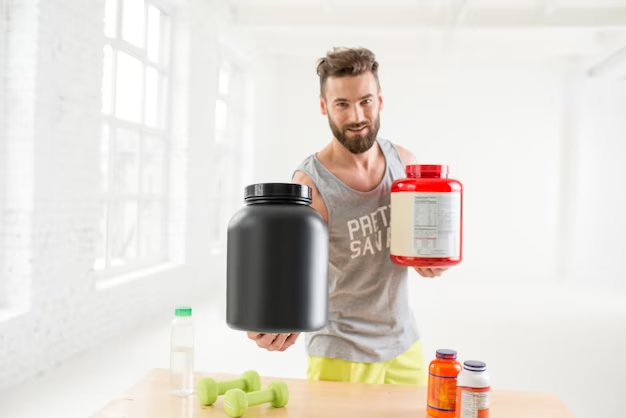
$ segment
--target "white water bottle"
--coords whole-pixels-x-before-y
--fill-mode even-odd
[[[171,340],[170,363],[170,383],[171,393],[183,397],[188,396],[192,394],[194,390],[194,346],[195,342],[194,337],[194,324],[192,316],[192,308],[184,306],[176,308],[175,313],[175,317],[171,324]]]

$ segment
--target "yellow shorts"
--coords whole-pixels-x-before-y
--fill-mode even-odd
[[[427,372],[425,367],[421,344],[418,340],[410,349],[395,358],[379,363],[370,363],[352,362],[340,359],[310,356],[308,358],[307,379],[312,380],[355,382],[377,384],[403,384],[423,386],[427,386]]]

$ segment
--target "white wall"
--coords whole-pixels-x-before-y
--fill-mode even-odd
[[[626,184],[624,184],[624,162],[626,158],[626,79],[590,79],[581,86],[578,123],[579,129],[575,178],[577,185],[575,199],[575,218],[572,278],[582,286],[600,288],[610,291],[626,293],[626,271],[621,262],[626,254]]]
[[[10,303],[0,307],[0,387],[14,385],[51,369],[55,366],[125,330],[156,317],[170,318],[176,305],[212,299],[210,280],[216,280],[209,248],[208,231],[213,221],[210,215],[211,203],[208,195],[194,192],[204,189],[211,172],[206,156],[210,154],[214,128],[212,107],[215,101],[216,60],[219,25],[226,22],[222,13],[207,1],[178,2],[189,7],[179,10],[178,39],[173,48],[173,143],[171,191],[174,226],[170,231],[173,244],[172,262],[155,271],[146,271],[104,288],[99,287],[93,269],[98,219],[99,162],[104,4],[103,0],[86,2],[11,0],[9,4],[7,67],[7,126],[1,137],[4,161],[6,198],[2,203],[1,229],[3,265],[0,291]]]
[[[411,148],[421,162],[450,164],[451,175],[465,184],[465,261],[438,280],[425,280],[411,272],[410,299],[419,325],[427,360],[441,347],[456,348],[463,359],[482,359],[489,365],[495,389],[548,391],[560,397],[578,418],[620,414],[620,407],[592,400],[618,397],[624,365],[611,366],[602,350],[613,346],[617,353],[626,349],[626,338],[618,331],[626,328],[626,277],[619,261],[626,252],[624,210],[626,189],[620,183],[626,144],[626,94],[623,82],[586,80],[581,51],[551,52],[539,46],[556,44],[559,36],[507,43],[508,31],[457,43],[455,50],[441,50],[419,37],[408,37],[396,44],[392,33],[387,39],[362,37],[359,42],[340,42],[344,37],[319,35],[319,41],[308,38],[305,48],[301,39],[272,38],[257,39],[255,45],[270,44],[275,48],[258,54],[256,66],[258,85],[256,132],[261,149],[256,164],[257,181],[288,181],[300,160],[324,146],[331,138],[326,118],[319,113],[315,59],[333,46],[349,45],[370,46],[379,57],[385,108],[381,115],[381,134]],[[594,381],[607,384],[586,385]]]
[[[372,47],[379,57],[386,107],[382,115],[382,134],[412,149],[421,161],[446,163],[466,187],[465,262],[438,281],[420,280],[412,274],[411,296],[428,353],[441,346],[455,346],[465,357],[474,355],[489,362],[498,387],[553,390],[586,418],[597,412],[586,396],[619,398],[619,382],[609,366],[587,373],[584,381],[611,381],[611,389],[571,382],[569,365],[594,357],[603,347],[626,348],[618,331],[626,323],[619,293],[605,294],[594,289],[625,290],[619,261],[626,227],[621,216],[620,171],[626,135],[623,86],[601,82],[580,86],[580,67],[561,61],[549,49],[558,44],[575,52],[588,47],[587,38],[554,33],[554,38],[497,36],[487,33],[453,44],[453,55],[436,36],[367,31],[347,36],[327,35],[302,39],[301,35],[260,36],[249,42],[255,91],[247,105],[256,108],[256,123],[245,127],[245,141],[253,141],[254,159],[245,162],[254,172],[249,181],[289,181],[298,162],[330,140],[327,120],[319,112],[315,60],[333,45],[360,44]],[[224,255],[211,257],[211,232],[216,223],[225,228],[228,217],[213,191],[215,146],[213,139],[219,33],[229,25],[224,11],[203,0],[177,1],[190,7],[182,10],[175,52],[173,138],[179,145],[172,175],[173,199],[187,228],[172,230],[179,244],[174,249],[184,264],[98,290],[91,268],[97,224],[97,179],[101,68],[102,0],[88,3],[57,0],[10,0],[11,12],[7,82],[7,129],[0,138],[0,148],[8,158],[0,190],[6,191],[0,219],[1,294],[6,296],[0,312],[0,387],[11,386],[42,373],[125,330],[142,328],[144,319],[162,317],[165,329],[174,304],[195,302],[211,306],[223,325],[223,299]],[[199,357],[241,351],[251,343],[243,337],[225,342],[202,327],[204,342]],[[281,369],[259,353],[260,369],[303,373],[303,351],[291,351]],[[199,363],[238,372],[234,357],[223,363]],[[467,290],[480,291],[480,307],[468,298]],[[585,293],[562,287],[576,283],[586,285]],[[615,186],[601,182],[605,174],[615,177]],[[470,326],[476,323],[493,325],[496,331]],[[611,244],[605,248],[586,245],[593,241]],[[592,260],[608,257],[612,260],[597,266]],[[519,360],[533,358],[533,366],[520,365]],[[607,403],[602,412],[613,413],[613,403]],[[561,275],[564,265],[576,274]],[[558,357],[565,360],[557,365],[548,360]],[[561,249],[575,239],[570,252]],[[148,344],[146,350],[167,350]],[[536,371],[545,370],[538,383]]]
[[[465,262],[450,275],[474,282],[490,281],[513,284],[518,281],[541,283],[554,280],[557,266],[556,254],[559,206],[559,179],[562,126],[563,67],[557,61],[543,58],[529,59],[527,54],[519,59],[502,59],[495,53],[488,58],[474,58],[466,52],[452,66],[419,54],[386,54],[383,48],[372,48],[380,57],[380,74],[385,104],[381,117],[381,134],[413,150],[421,162],[450,164],[451,175],[465,184]],[[283,56],[263,57],[263,91],[259,94],[258,133],[265,149],[257,163],[257,179],[265,181],[287,181],[298,163],[307,155],[318,150],[330,140],[327,119],[319,113],[318,82],[315,72],[315,61],[321,50],[315,50],[308,58]],[[406,50],[420,51],[420,43],[407,43]],[[281,151],[270,152],[269,147],[275,147]]]
[[[6,6],[4,0],[0,1],[0,80],[5,80],[6,68],[6,12]],[[5,83],[0,82],[0,132],[4,132],[6,123],[5,118],[5,110],[6,92]],[[0,232],[0,275],[5,269],[4,264],[6,246],[4,243],[6,236],[2,229]],[[4,202],[6,190],[5,169],[0,168],[0,202]],[[6,141],[0,141],[0,167],[6,167]],[[8,305],[8,296],[4,293],[0,298],[0,306],[4,306]],[[4,207],[0,203],[0,217],[3,216]],[[5,287],[0,283],[0,289]]]

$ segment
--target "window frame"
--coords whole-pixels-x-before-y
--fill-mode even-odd
[[[98,252],[93,267],[98,280],[109,280],[123,275],[140,273],[167,264],[171,261],[168,236],[170,213],[169,201],[170,191],[169,177],[172,140],[169,99],[172,92],[172,65],[173,7],[165,2],[157,0],[144,0],[144,26],[143,36],[144,42],[148,42],[148,19],[150,6],[155,7],[168,21],[165,31],[161,20],[160,28],[159,63],[149,59],[146,44],[140,49],[123,38],[123,0],[114,0],[116,5],[115,14],[115,33],[113,37],[108,35],[105,28],[103,34],[103,50],[108,46],[112,52],[110,72],[109,110],[101,110],[102,127],[108,126],[107,171],[107,191],[100,191],[100,203],[107,208],[106,215],[104,246],[104,265],[100,266],[95,265],[102,260]],[[116,116],[117,71],[118,57],[121,51],[142,63],[142,75],[141,122],[131,121]],[[118,193],[110,190],[115,172],[115,147],[116,137],[118,129],[125,129],[139,136],[137,156],[137,190],[132,193]],[[136,228],[135,237],[135,257],[131,260],[125,260],[121,266],[112,264],[110,244],[114,227],[111,222],[111,209],[114,204],[127,201],[136,204],[135,220],[133,224]],[[161,178],[160,192],[152,195],[146,193],[143,189],[144,162],[145,154],[144,145],[148,137],[157,138],[162,143]],[[143,238],[142,221],[142,207],[147,202],[156,202],[160,209],[160,240],[161,246],[158,253],[141,256],[141,242]],[[159,127],[148,126],[146,120],[146,88],[148,67],[154,68],[158,76],[158,94],[159,105],[157,119],[161,118],[162,122]],[[161,63],[160,56],[165,57]]]

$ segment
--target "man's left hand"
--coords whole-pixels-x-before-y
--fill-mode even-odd
[[[441,276],[444,272],[448,270],[447,268],[419,268],[415,267],[415,269],[420,276],[425,277],[432,278]]]

